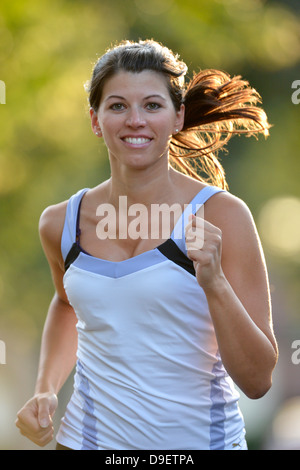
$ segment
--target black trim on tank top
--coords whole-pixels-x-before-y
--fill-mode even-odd
[[[66,258],[64,266],[66,271],[70,266],[77,258],[81,252],[88,254],[88,253],[83,250],[80,245],[80,237],[81,233],[80,226],[80,210],[82,201],[82,197],[81,199],[78,208],[76,222],[76,242],[74,242]]]
[[[64,267],[66,272],[67,270],[70,266],[77,258],[82,250],[81,249],[77,242],[74,242],[66,258]]]
[[[181,267],[187,271],[191,274],[195,276],[195,272],[193,263],[181,250],[174,241],[170,238],[163,243],[159,246],[157,248],[160,252],[170,260]]]

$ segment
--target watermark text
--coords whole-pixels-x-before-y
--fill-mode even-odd
[[[293,104],[297,105],[300,104],[300,80],[294,80],[292,84],[291,88],[296,90],[292,93],[291,99]]]
[[[293,364],[295,365],[299,365],[300,363],[300,340],[294,340],[291,346],[295,351],[292,354],[291,359]]]
[[[128,465],[134,468],[139,468],[143,466],[143,464],[150,465],[163,465],[163,466],[167,464],[172,465],[183,465],[190,464],[194,465],[194,461],[191,454],[183,453],[170,453],[162,452],[158,454],[150,453],[143,453],[142,455],[136,454],[136,452],[134,456],[126,456],[120,455],[113,453],[112,455],[105,457],[105,465]]]
[[[6,86],[4,81],[0,80],[0,104],[6,104]]]
[[[0,364],[6,364],[6,345],[4,341],[0,340]]]
[[[113,205],[108,203],[101,204],[97,207],[96,214],[100,219],[96,227],[96,232],[98,239],[102,240],[109,239],[129,239],[133,240],[144,239],[149,239],[156,240],[169,238],[173,227],[174,239],[181,239],[186,236],[184,229],[189,222],[189,216],[193,213],[197,214],[195,227],[189,231],[189,239],[185,239],[191,243],[194,242],[192,249],[202,249],[204,223],[204,204],[197,204],[193,208],[191,204],[186,204],[182,207],[178,202],[171,205],[165,203],[161,204],[151,204],[149,208],[146,205],[139,203],[128,205],[127,196],[119,196],[119,204],[117,208]]]

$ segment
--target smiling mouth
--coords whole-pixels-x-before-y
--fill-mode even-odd
[[[144,137],[126,137],[123,139],[121,139],[125,142],[134,145],[141,145],[149,143],[152,139]]]

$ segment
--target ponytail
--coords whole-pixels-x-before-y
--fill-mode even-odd
[[[182,131],[172,137],[170,149],[170,162],[180,170],[196,179],[227,189],[227,185],[224,170],[217,156],[218,151],[224,148],[231,137],[235,134],[244,134],[248,136],[257,136],[260,132],[267,138],[270,126],[264,110],[255,105],[261,102],[261,98],[257,91],[249,86],[249,82],[242,80],[240,76],[231,77],[226,73],[216,70],[208,69],[195,74],[187,86],[184,98],[185,110],[185,121]]]

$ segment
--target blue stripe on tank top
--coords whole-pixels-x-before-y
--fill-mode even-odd
[[[94,257],[81,252],[74,262],[74,266],[80,269],[108,277],[117,278],[131,274],[141,270],[149,268],[156,265],[167,261],[166,257],[156,249],[154,249],[131,258],[117,262],[110,261]]]
[[[63,258],[65,259],[72,245],[76,240],[76,230],[77,214],[79,205],[84,195],[90,188],[85,188],[80,190],[69,199],[66,210],[65,221],[61,241],[61,250]]]
[[[185,228],[189,221],[190,214],[196,214],[208,199],[215,194],[220,192],[224,192],[224,190],[218,187],[214,186],[207,186],[199,191],[189,204],[185,206],[185,209],[182,215],[178,220],[176,224],[171,235],[171,239],[173,239],[177,245],[186,256],[187,253],[185,238]],[[199,215],[205,217],[205,213]]]
[[[90,396],[90,388],[88,379],[84,375],[84,370],[82,364],[78,359],[77,364],[77,373],[80,378],[80,382],[78,390],[80,394],[84,401],[83,406],[84,417],[83,418],[82,441],[82,446],[81,450],[97,450],[96,439],[97,435],[96,424],[96,419],[94,415],[94,404],[92,399]]]
[[[224,425],[226,416],[225,415],[225,408],[226,402],[224,396],[222,387],[220,382],[221,378],[218,375],[218,371],[222,368],[222,364],[220,360],[214,364],[212,372],[215,377],[211,382],[211,389],[210,396],[212,403],[210,411],[211,424],[210,429],[210,450],[224,450],[225,446],[225,429]]]

